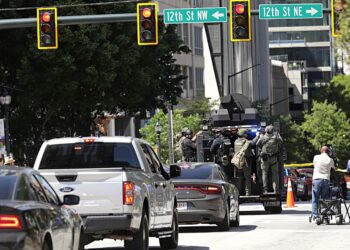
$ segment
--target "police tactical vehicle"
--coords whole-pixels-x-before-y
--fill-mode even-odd
[[[261,202],[264,206],[265,210],[274,213],[279,213],[282,211],[281,204],[281,197],[280,193],[274,193],[271,185],[268,193],[263,193],[262,177],[262,173],[260,164],[259,149],[253,146],[251,151],[250,163],[252,167],[252,194],[246,197],[242,181],[242,172],[236,170],[230,162],[234,146],[234,141],[237,137],[237,131],[242,128],[246,129],[249,141],[256,137],[257,132],[263,133],[266,123],[261,122],[257,110],[253,108],[249,100],[244,96],[240,94],[231,94],[222,98],[219,109],[213,112],[209,120],[203,121],[203,129],[197,136],[197,161],[202,162],[215,161],[217,156],[211,154],[210,147],[215,138],[213,131],[220,130],[224,138],[224,142],[219,152],[226,162],[221,162],[221,165],[226,165],[228,162],[228,166],[224,166],[225,170],[235,183],[240,191],[240,202]],[[279,190],[282,190],[282,184],[283,162],[281,159],[279,164],[280,174],[280,185]],[[273,182],[270,179],[269,183]]]

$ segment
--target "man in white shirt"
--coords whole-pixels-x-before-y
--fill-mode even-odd
[[[314,221],[318,216],[318,204],[320,198],[325,199],[329,197],[329,193],[330,189],[329,185],[331,168],[335,169],[333,158],[329,157],[330,150],[328,146],[323,146],[320,150],[321,154],[315,155],[313,160],[314,170],[313,174],[312,193],[312,217]]]

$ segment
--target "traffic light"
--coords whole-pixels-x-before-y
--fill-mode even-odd
[[[331,0],[331,11],[332,19],[331,23],[332,27],[332,35],[333,37],[337,37],[341,36],[340,27],[340,15],[343,10],[344,10],[345,4],[345,0]]]
[[[141,3],[137,4],[137,26],[138,44],[141,45],[157,45],[158,43],[158,6],[156,2],[152,3]]]
[[[230,34],[231,40],[232,42],[243,41],[251,41],[251,25],[250,4],[250,0],[230,0]]]
[[[53,7],[49,7],[51,8],[38,8],[37,11],[37,33],[38,45],[38,49],[57,49],[58,47],[58,36],[57,13],[57,8]]]

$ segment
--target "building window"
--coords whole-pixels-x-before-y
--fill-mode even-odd
[[[177,25],[176,29],[177,27],[177,33],[181,39],[183,39],[182,32],[182,25],[180,24],[178,25]]]
[[[186,75],[186,79],[184,79],[183,84],[183,88],[186,92],[188,89],[188,81],[189,83],[188,69],[185,65],[182,69],[182,73],[185,77]]]
[[[204,78],[203,74],[204,72],[203,68],[195,68],[196,78],[196,84],[197,96],[204,96],[205,92],[204,94]]]
[[[203,7],[203,0],[194,0],[194,7],[201,7],[199,8]]]
[[[189,39],[189,25],[187,24],[183,24],[183,38],[184,44],[188,45],[190,48]]]
[[[188,67],[188,73],[189,85],[189,89],[192,90],[193,90],[194,86],[194,82],[193,69],[192,67]]]
[[[202,28],[200,27],[196,27],[194,28],[195,34],[195,55],[201,55],[202,57],[203,53],[203,49],[202,32]]]

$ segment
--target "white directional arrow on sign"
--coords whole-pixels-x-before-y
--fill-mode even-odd
[[[311,9],[307,10],[306,9],[306,13],[307,13],[311,14],[312,17],[314,15],[319,12],[315,9],[311,7]]]
[[[214,14],[212,14],[213,17],[219,20],[221,17],[224,17],[224,14],[219,12],[220,11],[216,11]]]

